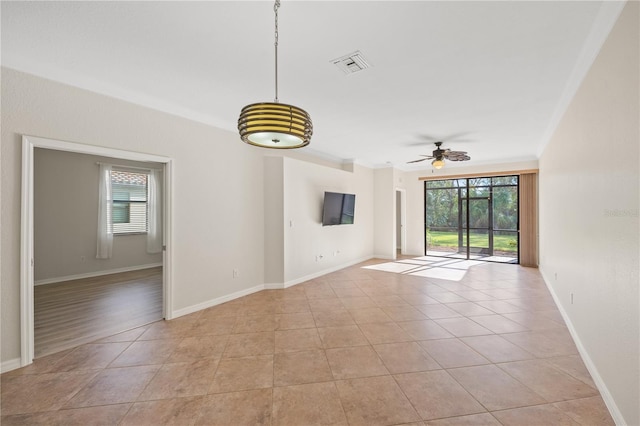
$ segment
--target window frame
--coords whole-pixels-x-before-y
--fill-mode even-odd
[[[110,178],[111,192],[109,221],[111,230],[114,237],[118,236],[137,235],[147,235],[149,231],[149,220],[148,216],[149,210],[148,204],[149,198],[149,170],[129,167],[125,166],[113,165],[112,168]],[[128,174],[145,175],[144,191],[145,197],[144,201],[140,200],[123,200],[117,199],[114,195],[114,185],[113,172]],[[132,205],[144,204],[144,230],[123,230],[117,228],[124,228],[126,225],[131,226]],[[114,207],[117,202],[128,205],[128,222],[114,222]]]

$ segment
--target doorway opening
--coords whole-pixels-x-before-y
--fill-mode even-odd
[[[159,272],[161,279],[162,307],[161,312],[164,319],[171,319],[172,293],[171,273],[172,265],[171,245],[172,235],[171,221],[172,203],[172,159],[166,157],[55,140],[28,136],[22,136],[22,208],[21,231],[21,275],[20,279],[21,301],[21,316],[20,320],[21,336],[21,366],[25,366],[33,362],[35,350],[34,290],[35,278],[35,233],[34,229],[35,169],[34,159],[36,148],[105,157],[116,160],[125,160],[147,163],[160,163],[164,170],[162,181],[162,220],[161,263],[162,267]]]
[[[396,189],[395,194],[395,259],[402,255],[406,254],[406,235],[405,231],[406,227],[405,225],[406,219],[406,191],[403,189]]]
[[[519,175],[508,176],[469,178],[425,181],[424,185],[425,195],[425,255],[489,261],[505,263],[519,263]]]

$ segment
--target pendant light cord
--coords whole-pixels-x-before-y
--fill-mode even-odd
[[[274,5],[275,21],[275,44],[274,42],[275,50],[275,103],[278,103],[278,45],[278,35],[279,37],[278,28],[278,10],[280,6],[280,0],[276,0]]]

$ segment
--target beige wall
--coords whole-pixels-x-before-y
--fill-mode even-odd
[[[2,177],[1,186],[1,271],[0,284],[2,344],[0,358],[3,363],[20,358],[20,284],[19,267],[20,239],[21,135],[25,134],[168,157],[174,159],[173,266],[174,305],[169,308],[175,312],[264,283],[263,239],[264,235],[263,206],[263,151],[240,142],[236,133],[222,130],[90,92],[3,68],[1,100],[2,115],[1,154]],[[239,276],[233,279],[232,272],[234,268],[239,270]]]
[[[2,364],[14,365],[20,354],[20,210],[21,134],[157,155],[173,159],[173,305],[168,309],[176,315],[187,313],[225,298],[271,284],[294,283],[372,256],[373,240],[373,170],[356,165],[344,165],[325,160],[312,158],[301,152],[278,153],[275,158],[264,158],[274,153],[240,143],[237,134],[12,70],[2,68],[1,218],[1,268],[0,284],[2,343],[0,358]],[[321,198],[324,190],[357,193],[355,225],[322,228],[320,224]],[[272,176],[281,181],[277,187],[272,185]],[[290,219],[294,221],[294,227],[284,228]],[[323,261],[314,261],[317,254],[323,254]],[[69,253],[73,259],[80,253]]]
[[[375,229],[374,240],[374,252],[376,257],[387,259],[395,259],[396,254],[395,205],[395,193],[394,178],[396,171],[391,167],[386,168],[382,168],[374,170],[374,189],[375,187],[374,216]]]
[[[264,197],[265,201],[265,284],[274,288],[292,285],[327,273],[372,257],[373,225],[373,170],[356,165],[343,168],[320,163],[316,164],[275,154],[265,157]],[[324,191],[356,194],[355,224],[351,225],[331,226],[321,226]]]
[[[639,335],[640,331],[639,290],[639,125],[639,2],[627,3],[618,21],[566,112],[540,159],[540,268],[565,314],[594,377],[618,424],[639,425],[640,421],[639,405],[640,365]]]
[[[401,250],[402,246],[402,225],[401,221],[402,209],[402,195],[400,191],[396,191],[395,200],[395,230],[396,250]]]
[[[79,275],[86,275],[162,263],[162,253],[148,254],[146,250],[146,235],[119,235],[114,238],[113,257],[109,259],[96,259],[98,211],[98,189],[99,167],[95,162],[106,162],[121,165],[143,167],[145,163],[127,161],[69,152],[36,148],[34,152],[34,257],[35,261],[34,272],[36,284]],[[146,167],[161,167],[161,165],[150,163]]]
[[[276,287],[280,286],[285,282],[284,273],[284,169],[282,156],[267,156],[263,159],[265,163],[263,188],[264,192],[264,231],[265,283]]]
[[[296,283],[332,270],[370,258],[373,254],[373,237],[375,233],[373,223],[374,211],[373,170],[354,164],[352,171],[342,170],[300,161],[290,158],[284,158],[283,165],[284,194],[283,198],[284,280],[286,284]],[[356,194],[354,225],[322,226],[322,213],[324,191]]]

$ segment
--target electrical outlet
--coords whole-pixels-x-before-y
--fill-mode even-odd
[[[238,269],[233,269],[233,278],[237,278],[239,276],[239,272]]]

